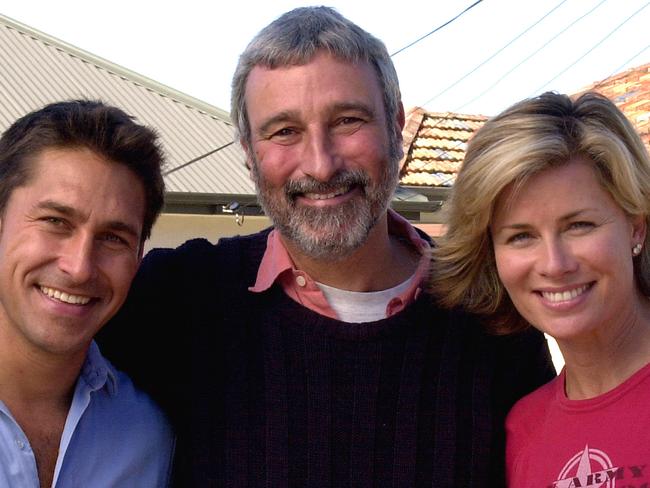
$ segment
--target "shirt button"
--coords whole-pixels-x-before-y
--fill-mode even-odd
[[[304,276],[300,275],[299,274],[296,278],[296,282],[298,286],[303,287],[306,285],[306,280]]]
[[[21,450],[24,450],[25,446],[25,443],[21,440],[17,438],[18,439],[15,439],[16,446]]]

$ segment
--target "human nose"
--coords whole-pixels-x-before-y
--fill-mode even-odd
[[[306,175],[311,177],[318,181],[327,182],[336,174],[340,167],[340,158],[338,157],[334,142],[326,129],[319,129],[312,132],[308,139],[303,156],[303,171]]]
[[[559,277],[577,270],[578,262],[573,253],[570,246],[558,238],[544,240],[540,254],[538,258],[538,271],[543,275],[549,277]]]
[[[94,241],[92,237],[82,234],[78,234],[67,239],[63,242],[58,262],[59,264],[59,269],[69,276],[74,283],[83,283],[91,279],[95,271]]]

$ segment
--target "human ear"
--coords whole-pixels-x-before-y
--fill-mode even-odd
[[[629,218],[632,230],[631,240],[632,238],[632,246],[639,244],[644,245],[646,237],[647,231],[647,223],[645,215],[637,215],[631,216]]]
[[[245,163],[247,168],[249,172],[249,179],[254,180],[253,170],[253,166],[252,149],[247,142],[242,138],[240,138],[240,144],[245,154]]]

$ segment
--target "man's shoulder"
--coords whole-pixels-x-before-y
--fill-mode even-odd
[[[500,356],[504,359],[524,359],[534,352],[538,353],[547,351],[546,340],[541,332],[532,327],[513,333],[505,334],[500,333],[490,326],[488,322],[482,317],[459,308],[448,309],[442,308],[437,305],[434,297],[427,293],[422,293],[417,300],[425,309],[424,313],[433,318],[447,321],[450,326],[450,335],[454,337],[459,341],[474,344],[481,348],[491,350],[493,355]]]
[[[189,240],[175,248],[155,248],[148,252],[142,262],[139,272],[139,278],[159,279],[164,280],[170,279],[181,280],[185,277],[191,277],[197,279],[204,275],[208,276],[216,270],[222,275],[231,269],[235,272],[239,272],[238,268],[247,265],[250,261],[250,266],[256,267],[255,260],[259,261],[266,247],[266,238],[271,229],[266,229],[254,234],[220,238],[216,244],[204,238],[197,238]]]
[[[188,260],[199,261],[203,258],[214,256],[223,256],[233,252],[239,252],[246,249],[266,246],[266,239],[272,228],[268,228],[256,233],[245,235],[239,235],[228,237],[222,237],[215,244],[204,238],[195,238],[187,241],[175,248],[154,248],[145,255],[145,261],[176,260]]]
[[[63,434],[63,439],[70,439],[66,448],[57,486],[89,486],[89,480],[95,480],[98,486],[167,486],[170,473],[175,441],[173,430],[167,417],[148,395],[136,388],[127,375],[117,370],[100,352],[96,344],[92,343],[75,389],[74,397],[68,416],[69,421]],[[109,463],[88,463],[88,459],[98,460],[111,458]]]
[[[81,377],[89,389],[94,390],[90,407],[94,418],[100,422],[116,422],[132,431],[134,429],[149,438],[156,438],[160,441],[171,442],[172,434],[170,425],[162,411],[148,395],[136,387],[128,375],[118,369],[107,359],[101,353],[98,346],[93,342],[89,350],[87,359],[80,373]],[[99,380],[97,384],[92,383]]]
[[[150,396],[140,389],[135,386],[129,376],[111,365],[111,372],[115,386],[115,394],[111,396],[110,401],[114,407],[119,404],[121,413],[125,413],[124,418],[125,423],[134,423],[141,427],[143,431],[150,430],[150,433],[157,433],[159,437],[171,436],[171,427],[165,415],[157,404],[152,400]]]

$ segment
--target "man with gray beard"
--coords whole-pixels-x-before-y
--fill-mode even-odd
[[[503,483],[503,418],[514,401],[552,377],[553,371],[543,337],[533,331],[507,338],[488,335],[471,316],[439,310],[423,288],[429,267],[429,240],[388,207],[397,183],[404,117],[397,76],[384,44],[330,8],[310,7],[289,11],[260,32],[242,54],[233,80],[232,113],[261,204],[275,226],[258,234],[220,240],[216,246],[204,240],[192,240],[175,250],[156,250],[147,256],[125,307],[104,338],[102,348],[167,410],[177,430],[176,479],[179,486],[273,487],[378,486],[495,487]]]

